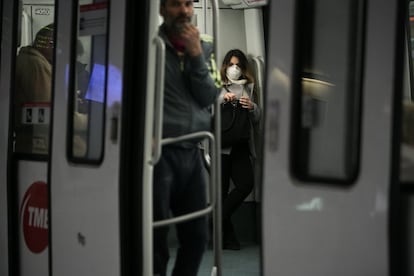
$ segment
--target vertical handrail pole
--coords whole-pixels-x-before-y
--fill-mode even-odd
[[[213,237],[214,259],[214,263],[217,276],[222,276],[222,265],[221,261],[222,249],[222,222],[221,215],[222,217],[221,209],[222,211],[221,188],[221,119],[220,104],[219,99],[217,99],[214,108],[215,119],[214,124],[215,138],[215,147],[214,147],[216,159],[215,166],[215,174],[216,178],[215,193],[216,197],[215,201],[216,203],[216,207],[213,211],[213,220],[214,230]],[[218,0],[211,0],[211,3],[213,15],[213,29],[214,47],[214,51],[216,66],[219,66],[220,62],[219,60],[221,56],[219,49],[219,7]]]
[[[162,136],[163,109],[164,95],[164,85],[165,63],[165,45],[163,40],[158,36],[153,39],[157,47],[157,64],[156,77],[157,75],[155,94],[155,103],[154,122],[155,120],[154,130],[153,153],[151,162],[153,166],[158,162],[161,156],[162,152],[162,142],[161,144]]]

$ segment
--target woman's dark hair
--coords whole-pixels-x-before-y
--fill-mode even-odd
[[[246,56],[241,50],[237,49],[233,49],[228,51],[223,60],[222,66],[220,71],[221,75],[221,79],[226,83],[228,82],[228,79],[226,75],[227,68],[229,67],[231,58],[233,57],[237,57],[239,61],[238,65],[242,71],[242,75],[241,75],[240,79],[246,79],[248,84],[249,83],[254,83],[254,78],[251,70]]]

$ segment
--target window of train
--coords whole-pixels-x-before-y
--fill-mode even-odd
[[[44,1],[40,4],[34,1],[19,1],[17,20],[16,49],[17,56],[15,61],[14,88],[13,98],[14,104],[14,149],[15,153],[22,154],[27,158],[45,158],[49,151],[49,138],[50,108],[52,88],[52,78],[54,50],[54,1]]]
[[[74,52],[72,64],[73,68],[71,101],[73,114],[70,132],[72,139],[69,144],[68,151],[69,159],[74,162],[87,163],[99,163],[103,157],[105,109],[106,97],[107,61],[107,50],[108,38],[107,34],[108,16],[108,1],[80,1],[77,16],[77,30],[74,40],[76,44],[74,48]]]
[[[414,1],[409,1],[409,13],[407,35],[406,64],[405,78],[403,96],[403,110],[402,131],[401,152],[400,179],[404,182],[414,182],[414,105],[413,101],[414,93],[414,69],[413,65],[414,35]]]
[[[292,126],[291,171],[299,179],[306,182],[326,182],[344,185],[351,184],[357,175],[359,164],[359,139],[362,59],[361,55],[362,43],[364,8],[364,1],[356,0],[303,0],[298,2],[297,10],[296,51],[297,56],[294,86],[294,97]]]

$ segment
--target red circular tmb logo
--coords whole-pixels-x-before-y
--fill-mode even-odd
[[[36,181],[27,190],[23,198],[20,210],[20,218],[25,242],[30,251],[34,253],[41,253],[48,245],[48,207],[47,184],[42,181]]]

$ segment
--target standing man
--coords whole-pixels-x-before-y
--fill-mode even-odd
[[[199,131],[211,130],[211,114],[208,108],[214,103],[219,93],[220,82],[219,75],[215,67],[212,42],[201,39],[198,29],[190,23],[193,15],[193,0],[161,0],[160,13],[164,20],[159,30],[159,34],[166,44],[166,51],[163,134],[164,137],[174,137]],[[188,141],[164,146],[161,159],[154,169],[154,220],[158,221],[170,217],[170,211],[174,217],[206,208],[206,177],[198,141]],[[175,225],[179,244],[176,259],[172,275],[181,276],[197,275],[198,269],[207,243],[207,217],[201,217]],[[154,229],[154,271],[156,275],[165,275],[169,256],[169,250],[167,242],[168,227],[163,227]]]

